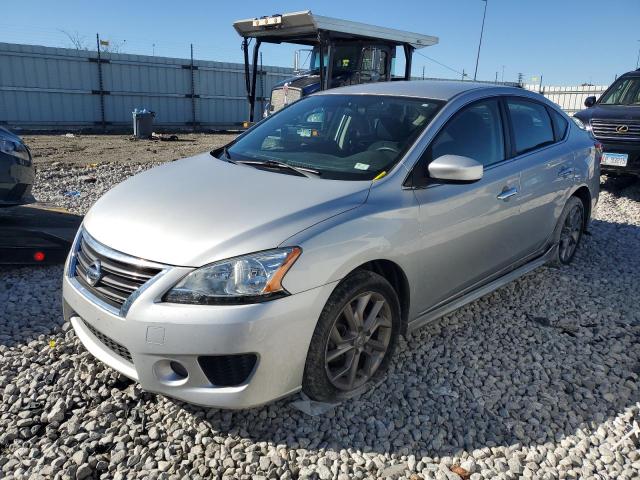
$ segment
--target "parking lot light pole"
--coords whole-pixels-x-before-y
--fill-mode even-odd
[[[486,15],[488,0],[481,0],[485,3],[482,23],[480,36],[478,48],[475,68],[474,77],[474,82],[477,78],[477,73],[480,53],[481,49],[483,34],[484,27]]]

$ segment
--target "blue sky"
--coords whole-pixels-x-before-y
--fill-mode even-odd
[[[11,14],[0,17],[0,41],[57,46],[70,46],[63,31],[78,35],[94,49],[96,32],[122,47],[123,52],[188,57],[190,43],[194,44],[196,58],[233,62],[242,62],[240,40],[232,27],[233,20],[270,14],[310,9],[316,13],[438,36],[440,44],[421,51],[456,71],[473,72],[484,4],[481,0],[401,0],[385,3],[379,0],[269,1],[245,0],[241,2],[208,0],[136,2],[119,0],[92,2],[84,0],[23,0],[11,4]],[[504,64],[504,80],[515,80],[521,71],[526,82],[541,75],[545,85],[565,85],[582,83],[609,84],[616,75],[635,68],[640,42],[640,0],[611,0],[607,2],[594,0],[489,0],[478,79],[493,80],[497,72],[500,80]],[[417,55],[414,60],[414,74],[421,75],[424,65],[427,76],[450,78],[459,77],[455,72]],[[263,49],[265,64],[291,66],[293,49],[268,46]]]

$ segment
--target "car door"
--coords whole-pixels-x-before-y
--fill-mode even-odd
[[[421,314],[430,310],[506,268],[522,255],[517,228],[519,208],[520,172],[518,163],[508,160],[509,138],[505,136],[505,112],[497,97],[478,101],[464,107],[447,122],[434,139],[414,168],[412,181],[417,202],[421,235],[420,240],[419,271],[423,273],[417,283],[415,294],[416,307]],[[445,154],[461,155],[472,158],[484,165],[483,179],[472,183],[444,182],[428,178],[427,168],[431,161]]]
[[[544,248],[552,234],[570,188],[573,184],[573,177],[577,172],[574,163],[574,155],[570,145],[563,141],[568,127],[567,122],[559,113],[535,100],[519,97],[506,97],[505,102],[509,118],[514,159],[519,164],[521,173],[520,210],[520,242],[526,250],[534,253]]]

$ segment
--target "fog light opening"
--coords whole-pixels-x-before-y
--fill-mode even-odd
[[[189,376],[188,371],[183,364],[174,360],[164,359],[155,363],[153,370],[156,377],[163,384],[170,386],[177,386],[182,385],[187,382]]]
[[[183,365],[178,362],[174,361],[170,361],[169,365],[174,374],[178,377],[177,380],[181,379],[185,379],[188,377],[188,373],[186,369]]]

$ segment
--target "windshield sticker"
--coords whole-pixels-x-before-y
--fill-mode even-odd
[[[370,166],[369,164],[357,163],[354,165],[354,169],[363,170],[368,170]]]

